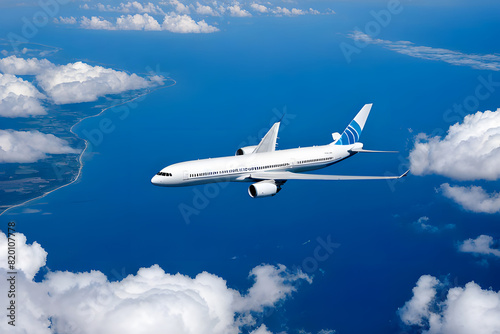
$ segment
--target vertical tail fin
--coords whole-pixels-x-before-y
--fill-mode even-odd
[[[331,144],[340,145],[350,145],[355,143],[359,140],[361,133],[363,129],[372,106],[372,104],[365,104],[348,126],[344,131],[338,140]]]

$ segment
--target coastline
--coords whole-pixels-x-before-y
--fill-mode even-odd
[[[117,104],[103,108],[99,113],[82,118],[72,125],[69,131],[75,136],[83,140],[85,144],[83,150],[79,153],[78,160],[79,168],[78,166],[78,171],[74,178],[69,181],[69,182],[35,197],[29,199],[18,204],[14,204],[9,206],[3,211],[0,214],[0,216],[15,208],[21,207],[35,200],[43,198],[48,195],[54,192],[70,185],[78,181],[82,173],[82,170],[84,166],[83,157],[88,148],[89,142],[87,139],[81,137],[76,133],[74,132],[74,128],[78,125],[83,121],[92,118],[101,116],[105,112],[110,109],[129,103],[141,97],[146,96],[158,90],[175,86],[178,83],[173,78],[167,77],[165,81],[172,81],[173,83],[169,85],[162,86],[142,93],[132,98]]]

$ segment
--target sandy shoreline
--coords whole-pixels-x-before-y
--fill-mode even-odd
[[[89,142],[87,139],[81,137],[76,133],[74,132],[74,128],[78,125],[83,121],[87,119],[96,117],[101,116],[104,112],[108,110],[131,102],[137,99],[150,94],[156,91],[161,89],[173,87],[177,82],[171,78],[167,78],[164,80],[173,82],[171,84],[155,88],[155,89],[144,92],[132,98],[117,104],[104,108],[98,113],[94,115],[88,116],[81,119],[71,126],[70,131],[74,136],[83,140],[85,144],[84,148],[79,154],[78,159],[79,165],[78,172],[73,179],[69,182],[49,191],[45,192],[40,195],[29,199],[18,204],[14,204],[7,207],[4,211],[0,213],[0,216],[15,208],[23,206],[31,202],[44,197],[58,190],[68,186],[78,181],[81,175],[84,164],[83,161],[83,157],[88,148]]]

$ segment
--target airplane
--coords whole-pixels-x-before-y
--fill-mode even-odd
[[[358,141],[373,104],[365,104],[341,135],[337,132],[332,134],[333,142],[326,145],[280,150],[276,150],[278,132],[281,120],[275,123],[263,138],[258,145],[239,148],[233,156],[195,160],[173,164],[164,168],[151,179],[152,185],[167,187],[178,187],[221,182],[253,182],[248,189],[248,194],[253,198],[274,196],[281,190],[284,183],[289,180],[385,180],[398,179],[406,176],[409,170],[399,176],[360,176],[301,174],[299,173],[319,169],[332,165],[361,152],[374,153],[396,153],[392,151],[376,151],[363,149],[363,144]]]

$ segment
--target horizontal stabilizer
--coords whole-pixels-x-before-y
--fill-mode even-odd
[[[360,148],[352,148],[354,149],[350,149],[349,152],[355,152],[372,153],[399,153],[399,151],[389,151],[371,150],[367,150]]]
[[[257,180],[335,180],[383,180],[398,179],[406,176],[409,172],[409,170],[399,176],[359,176],[337,175],[329,175],[307,174],[302,174],[285,171],[279,172],[281,171],[272,172],[274,171],[267,172],[251,173],[250,178]]]

